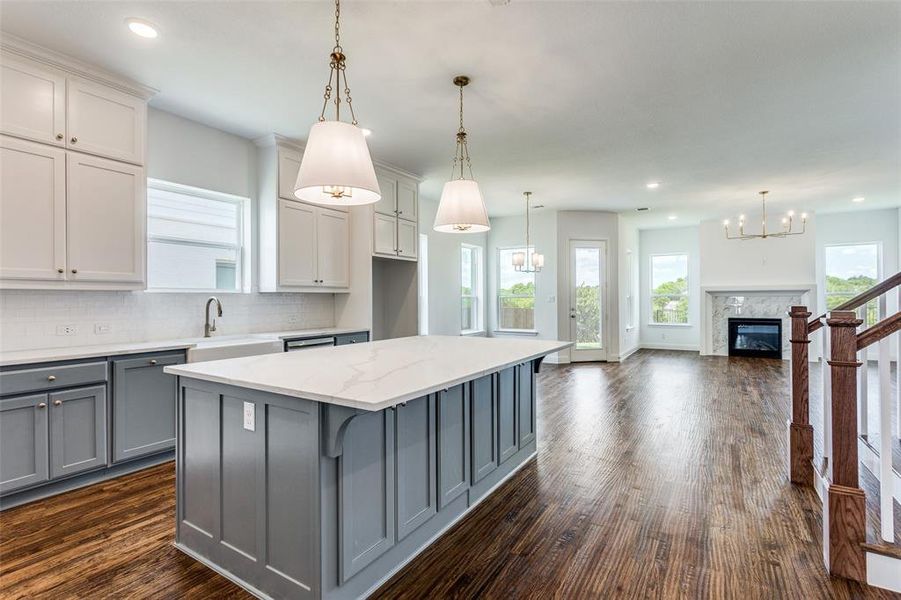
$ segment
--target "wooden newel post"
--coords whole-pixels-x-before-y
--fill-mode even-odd
[[[808,319],[811,315],[805,306],[792,306],[789,315],[791,319],[791,337],[792,417],[789,427],[790,477],[791,483],[809,486],[813,486],[813,429],[809,422],[809,377],[808,348],[810,341],[808,335]]]
[[[865,554],[861,545],[866,541],[865,524],[865,494],[859,487],[859,472],[857,416],[857,370],[861,363],[857,361],[857,340],[856,329],[862,322],[853,311],[832,311],[827,321],[831,336],[831,358],[828,362],[831,373],[832,399],[832,478],[829,484],[828,496],[829,526],[829,567],[832,574],[864,582],[866,578]]]

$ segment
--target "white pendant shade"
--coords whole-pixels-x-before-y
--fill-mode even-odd
[[[480,191],[476,181],[468,179],[457,179],[445,183],[443,189],[434,225],[434,231],[449,233],[473,233],[489,231],[490,227],[486,208]]]
[[[363,130],[353,124],[339,121],[319,121],[311,127],[295,186],[294,195],[300,200],[322,205],[350,206],[375,203],[381,198],[377,180]]]

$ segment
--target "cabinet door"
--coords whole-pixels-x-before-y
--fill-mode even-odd
[[[67,279],[79,281],[128,282],[139,283],[144,281],[144,269],[146,205],[144,170],[140,167],[100,158],[69,152],[67,156]]]
[[[399,219],[397,222],[398,256],[403,258],[416,259],[418,255],[418,244],[417,227],[416,223]]]
[[[0,278],[9,279],[65,280],[66,256],[66,214],[65,151],[18,139],[0,136],[0,172],[7,175],[0,177]]]
[[[278,158],[278,193],[279,197],[287,200],[298,201],[294,194],[294,188],[302,158],[302,153],[291,149],[279,147],[277,150]]]
[[[535,439],[536,433],[535,401],[534,386],[534,376],[531,362],[516,366],[518,383],[517,396],[519,412],[519,444],[520,448]]]
[[[105,86],[76,78],[70,78],[68,82],[67,105],[67,148],[136,164],[143,164],[145,143],[146,107],[144,100]]]
[[[64,73],[28,61],[16,59],[9,56],[3,56],[0,79],[4,83],[0,87],[0,132],[59,146],[65,146],[65,135],[66,79]]]
[[[502,371],[498,375],[497,389],[498,399],[498,427],[499,463],[503,463],[518,451],[518,431],[517,408],[515,388],[516,380],[515,367],[511,367]]]
[[[183,355],[179,353],[158,356],[113,360],[113,384],[112,407],[113,463],[170,449],[175,446],[176,428],[175,417],[176,413],[177,377],[163,373],[164,366],[184,363]]]
[[[396,521],[398,542],[437,512],[436,483],[436,424],[434,395],[429,395],[408,402],[395,408],[396,422],[396,454],[397,468],[396,487],[397,512]]]
[[[381,195],[381,199],[374,205],[375,214],[382,214],[387,216],[394,217],[397,209],[396,205],[397,189],[397,184],[396,180],[386,177],[378,176],[377,179]]]
[[[316,209],[309,205],[294,201],[279,200],[278,221],[278,260],[279,286],[316,286],[317,247],[316,230]]]
[[[460,384],[438,394],[438,485],[439,507],[443,508],[463,493],[468,490],[470,477],[470,433],[469,400],[465,384]]]
[[[496,385],[496,375],[489,375],[478,379],[472,382],[471,402],[472,466],[471,470],[472,484],[476,483],[494,470],[498,464],[498,437],[496,397],[495,391]]]
[[[319,284],[326,287],[347,288],[350,284],[350,270],[349,257],[350,253],[349,226],[349,214],[319,207],[317,211],[317,268]]]
[[[107,465],[106,449],[107,445],[106,432],[106,386],[92,386],[49,394],[50,404],[50,478],[58,478]]]
[[[397,185],[397,214],[400,219],[416,222],[418,219],[418,194],[416,185],[411,184],[404,181],[399,181]]]
[[[48,464],[48,398],[46,394],[40,394],[0,400],[0,494],[47,481],[49,475]]]
[[[373,223],[373,253],[380,255],[396,256],[397,252],[397,221],[396,217],[375,213]]]
[[[371,412],[354,417],[347,425],[344,437],[343,452],[338,461],[339,497],[340,581],[345,582],[393,546],[395,542],[395,502],[394,417],[392,408],[376,412]]]

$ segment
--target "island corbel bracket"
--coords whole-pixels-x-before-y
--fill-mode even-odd
[[[352,418],[368,411],[339,405],[325,404],[322,406],[321,421],[321,428],[322,450],[325,455],[331,458],[337,458],[343,454],[343,439],[347,426]]]
[[[532,361],[533,367],[533,372],[537,374],[538,373],[540,372],[540,366],[544,360],[546,356],[547,355],[543,355]]]

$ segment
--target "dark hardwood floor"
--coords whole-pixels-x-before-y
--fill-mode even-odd
[[[786,478],[788,363],[776,360],[730,359],[667,351],[641,351],[623,364],[546,365],[539,377],[539,455],[453,529],[382,587],[375,598],[891,598],[893,594],[828,576],[822,566],[819,504],[813,491],[791,487]],[[174,549],[174,469],[169,464],[0,514],[0,598],[250,598],[229,582]]]

